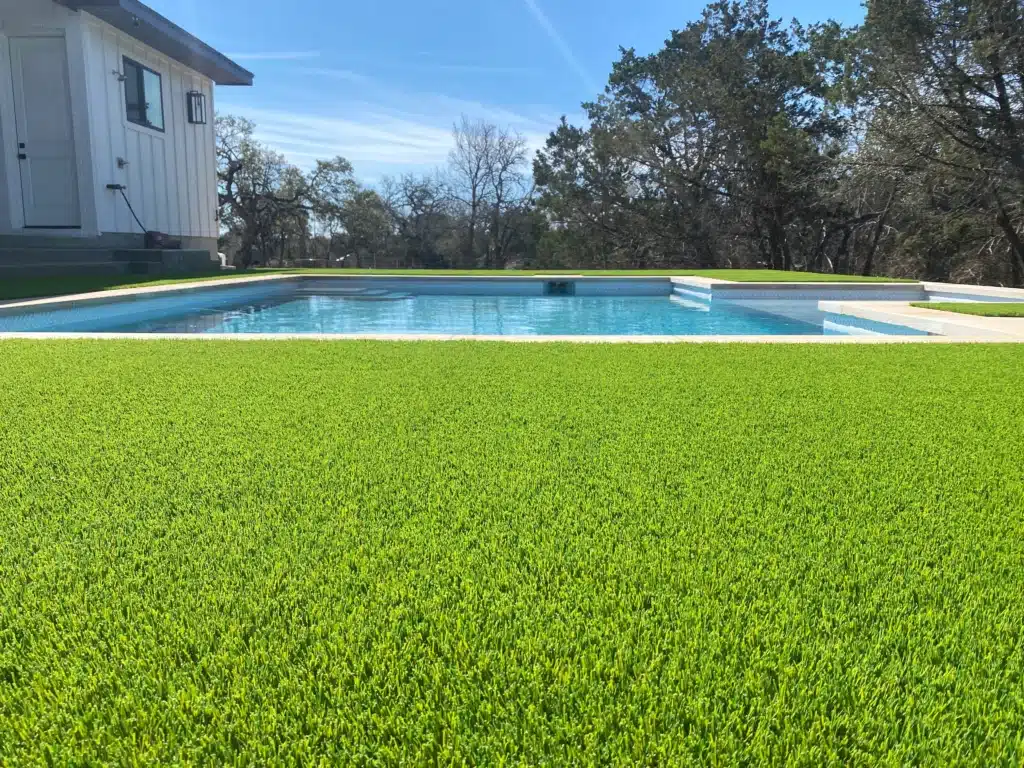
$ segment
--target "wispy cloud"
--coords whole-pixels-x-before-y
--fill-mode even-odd
[[[544,10],[537,4],[537,0],[523,0],[534,19],[558,50],[565,62],[579,77],[588,90],[596,94],[602,89],[591,76],[576,57],[569,45],[551,22]]]
[[[350,65],[357,63],[361,66],[370,68],[379,75],[390,74],[407,70],[412,66],[419,71],[509,75],[536,75],[542,72],[539,68],[511,64],[507,65],[470,62],[425,60],[434,56],[421,52],[415,52],[410,55],[420,59],[412,65],[407,60],[399,58],[389,59],[380,59],[364,58],[357,62],[346,55],[346,64]],[[351,69],[324,67],[322,68],[307,68],[303,71],[343,79],[367,81],[369,76],[358,74]]]
[[[358,110],[362,108],[381,114],[396,115],[416,121],[441,119],[448,129],[463,114],[526,133],[540,131],[546,136],[560,117],[536,108],[531,112],[537,112],[536,116],[527,115],[513,109],[435,93],[409,90],[359,72],[341,69],[300,67],[295,70],[348,82],[363,88],[355,90],[369,99],[362,101],[350,94],[346,99],[348,110]]]
[[[226,54],[229,58],[240,61],[291,61],[317,58],[321,55],[319,51],[271,51],[269,52],[238,52]]]
[[[247,117],[256,123],[256,137],[300,167],[310,168],[316,160],[341,155],[353,163],[358,177],[363,180],[409,172],[425,173],[445,163],[453,143],[452,128],[463,113],[474,120],[481,119],[520,132],[531,151],[542,147],[559,116],[549,108],[534,105],[523,110],[438,94],[405,89],[369,75],[344,69],[296,67],[290,70],[310,75],[289,93],[287,102],[258,105],[226,98],[221,100],[219,110]]]
[[[310,67],[297,67],[295,71],[307,74],[317,75],[347,82],[366,84],[372,82],[372,78],[366,75],[349,70],[334,68]]]
[[[358,177],[364,179],[410,171],[427,172],[445,163],[453,144],[452,127],[461,110],[441,107],[439,102],[417,104],[418,112],[356,102],[346,102],[344,115],[328,115],[301,111],[222,104],[224,111],[246,117],[256,122],[256,138],[286,156],[289,161],[308,169],[318,160],[342,155],[354,165]],[[541,148],[552,126],[520,117],[514,128],[522,134],[531,150]],[[491,119],[504,111],[489,109],[480,104],[480,109],[462,110],[472,118]],[[467,103],[458,106],[473,107]]]
[[[436,64],[428,67],[438,71],[462,73],[487,74],[512,75],[530,75],[537,74],[538,70],[526,67],[512,67],[479,65],[469,64]]]
[[[310,165],[312,160],[342,155],[355,165],[380,166],[432,166],[444,161],[452,144],[450,128],[384,114],[365,113],[353,118],[317,115],[280,110],[242,107],[232,110],[254,121],[257,126],[256,135],[258,139],[280,151],[299,165]]]

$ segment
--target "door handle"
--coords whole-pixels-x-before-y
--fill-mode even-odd
[[[26,154],[24,153],[19,153],[18,155],[18,159],[21,160],[26,160],[28,159]]]

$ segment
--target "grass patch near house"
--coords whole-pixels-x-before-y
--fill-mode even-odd
[[[156,286],[187,282],[250,277],[262,274],[299,274],[343,276],[401,275],[412,276],[526,276],[544,274],[574,274],[601,276],[703,276],[742,282],[914,282],[885,278],[865,278],[856,276],[763,270],[662,270],[583,271],[567,270],[558,271],[510,270],[380,270],[358,269],[259,269],[197,276],[179,276],[155,278],[151,275],[98,275],[30,277],[9,277],[0,282],[0,300],[26,299],[128,288]]]
[[[583,764],[1016,765],[1024,751],[1024,413],[1020,397],[1024,352],[1019,346],[515,345],[501,343],[0,341],[0,764]]]
[[[978,316],[1004,318],[1024,318],[1024,303],[954,302],[915,302],[912,306],[922,308]]]

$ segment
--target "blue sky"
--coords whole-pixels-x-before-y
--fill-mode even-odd
[[[508,126],[522,133],[530,144],[538,148],[563,114],[581,123],[580,103],[593,98],[601,89],[621,44],[644,53],[658,49],[670,31],[699,16],[704,3],[689,0],[210,0],[146,0],[150,6],[256,73],[254,88],[221,87],[217,94],[217,111],[243,115],[257,122],[259,137],[302,167],[321,157],[344,156],[354,164],[357,176],[370,184],[387,174],[427,171],[444,162],[450,147],[452,124],[463,114]],[[772,14],[788,19],[794,16],[807,23],[833,17],[845,23],[859,23],[864,13],[858,0],[817,3],[810,0],[777,0],[771,4]]]

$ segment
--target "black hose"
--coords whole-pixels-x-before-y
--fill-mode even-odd
[[[136,214],[130,202],[125,193],[124,186],[118,188],[121,194],[121,195],[125,201],[128,208],[139,227],[143,230],[144,233],[148,231],[142,223],[139,218]]]

